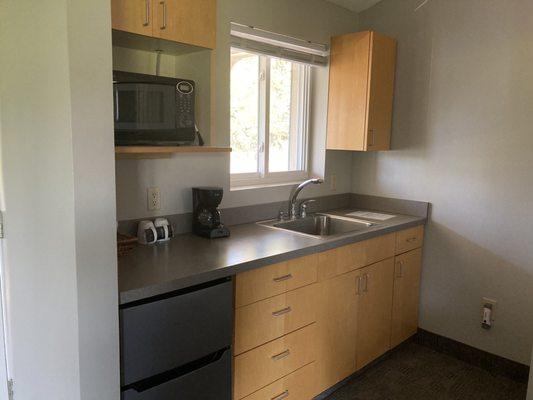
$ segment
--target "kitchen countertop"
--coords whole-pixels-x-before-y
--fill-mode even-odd
[[[119,301],[121,305],[224,277],[231,276],[244,271],[331,249],[426,223],[426,218],[403,215],[398,215],[385,221],[372,221],[376,224],[363,230],[334,237],[316,238],[288,231],[270,228],[254,223],[230,226],[231,237],[219,239],[206,239],[189,233],[180,235],[167,242],[151,245],[138,245],[130,254],[120,257],[118,263]],[[343,210],[332,212],[340,214],[356,210]]]

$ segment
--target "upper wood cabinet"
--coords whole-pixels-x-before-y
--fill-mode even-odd
[[[331,59],[329,85],[328,121],[327,130],[327,149],[361,151],[389,150],[391,129],[396,52],[396,40],[371,31],[365,31],[356,33],[333,37],[331,45]]]
[[[216,0],[162,0],[156,2],[157,8],[154,14],[154,29],[153,36],[173,41],[214,49],[216,45]]]
[[[112,28],[118,30],[149,36],[152,35],[153,18],[152,17],[151,0],[111,0],[112,20]]]
[[[111,0],[112,16],[112,25],[113,29],[149,36],[201,47],[214,49],[216,45],[216,0]]]

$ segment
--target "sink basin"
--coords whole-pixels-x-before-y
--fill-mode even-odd
[[[331,215],[319,214],[308,217],[286,221],[269,221],[260,224],[267,226],[313,236],[318,237],[340,235],[366,229],[374,224],[366,221]]]

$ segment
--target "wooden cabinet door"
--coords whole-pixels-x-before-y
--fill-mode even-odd
[[[157,0],[111,0],[112,20],[112,28],[118,30],[149,36],[152,36],[152,23],[153,19],[152,10],[152,3]]]
[[[327,129],[327,148],[342,150],[363,150],[365,145],[365,137],[367,106],[370,37],[370,32],[367,31],[333,37],[331,43],[331,48],[329,84],[329,95]]]
[[[404,341],[417,332],[418,326],[420,279],[422,259],[422,249],[416,249],[395,258],[395,269],[392,321],[391,346],[394,347]]]
[[[319,283],[317,326],[316,394],[320,393],[355,372],[355,364],[358,304],[357,283],[360,276],[360,271],[353,271]]]
[[[391,329],[391,320],[393,289],[394,259],[391,258],[372,265],[371,265],[360,270],[361,276],[361,283],[357,324],[357,341],[356,368],[360,369],[386,352],[390,349]]]
[[[161,38],[187,44],[214,49],[216,45],[216,0],[152,0],[154,3],[154,25],[153,36]]]
[[[396,54],[396,40],[379,34],[375,32],[371,32],[370,66],[369,85],[367,127],[366,150],[390,150],[390,143],[395,72]]]
[[[328,114],[327,131],[327,149],[361,151],[386,150],[390,149],[390,139],[396,54],[396,40],[371,31],[366,31],[333,37],[331,43]]]

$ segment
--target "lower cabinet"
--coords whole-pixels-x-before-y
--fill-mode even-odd
[[[315,342],[316,338],[315,323],[249,351],[234,357],[234,399],[240,399],[247,396],[281,378],[316,360]]]
[[[396,256],[395,261],[394,290],[394,295],[392,321],[391,346],[395,347],[416,333],[418,328],[420,280],[422,261],[422,249],[419,248],[400,255]]]
[[[359,297],[356,292],[357,284],[360,280],[361,272],[357,270],[320,282],[317,295],[319,307],[317,321],[317,360],[316,390],[319,394],[346,377],[355,372],[356,348]]]
[[[421,248],[411,248],[422,245],[423,227],[419,227],[375,238],[241,274],[235,280],[236,305],[235,315],[233,400],[310,400],[370,363],[415,333],[418,325],[418,305],[421,263]]]
[[[315,386],[315,363],[313,362],[278,380],[250,395],[244,398],[244,400],[281,400],[285,399],[292,400],[310,400],[316,395]]]
[[[393,257],[383,261],[364,268],[360,270],[361,276],[360,280],[357,339],[356,366],[357,370],[365,366],[370,362],[382,355],[390,349],[391,321],[391,315],[393,304],[393,284],[394,262]]]

